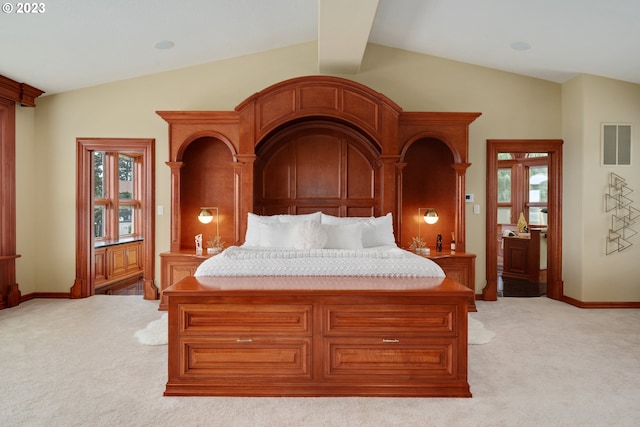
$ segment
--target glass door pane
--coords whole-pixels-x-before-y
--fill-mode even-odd
[[[542,165],[540,166],[533,166],[529,167],[528,176],[529,187],[528,190],[528,201],[527,205],[528,211],[528,223],[534,225],[546,225],[546,216],[541,210],[546,209],[548,202],[548,165]]]
[[[500,224],[510,224],[511,222],[511,208],[509,207],[498,207],[497,223]]]

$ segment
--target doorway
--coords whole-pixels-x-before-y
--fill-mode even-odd
[[[146,139],[78,138],[77,143],[76,236],[76,278],[70,293],[72,298],[84,298],[95,294],[96,271],[101,272],[101,256],[96,256],[95,239],[104,224],[98,222],[112,223],[115,230],[108,237],[115,241],[120,238],[119,228],[122,224],[122,215],[129,230],[134,222],[130,222],[132,212],[137,212],[134,237],[138,242],[138,246],[131,253],[128,248],[115,255],[121,263],[118,267],[127,268],[128,258],[139,257],[142,273],[142,286],[144,299],[158,299],[159,293],[154,283],[155,225],[154,209],[155,205],[154,189],[155,139]],[[126,158],[137,158],[132,163],[137,171],[138,179],[137,186],[139,194],[135,201],[103,200],[99,203],[95,199],[96,184],[95,165],[97,152],[106,153],[113,153],[116,160],[120,153],[126,153]],[[116,209],[111,213],[103,208],[115,205]],[[116,194],[123,195],[115,189],[111,191]],[[98,214],[100,221],[95,220]]]
[[[562,140],[487,140],[487,192],[486,261],[487,283],[483,291],[483,300],[497,301],[498,291],[498,241],[496,237],[498,232],[498,214],[500,206],[498,194],[498,160],[500,153],[546,153],[548,161],[548,205],[546,218],[548,231],[547,298],[560,299],[563,295],[562,268],[562,208],[561,204],[562,192]]]

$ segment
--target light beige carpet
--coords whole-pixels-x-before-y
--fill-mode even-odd
[[[143,329],[136,331],[134,335],[141,344],[146,345],[166,345],[168,342],[168,314],[164,313],[160,318],[152,321]],[[468,321],[468,343],[471,345],[479,345],[488,343],[495,335],[495,332],[486,329],[483,323],[475,318],[470,313]]]
[[[639,426],[640,419],[640,310],[584,310],[544,298],[503,298],[496,302],[478,301],[478,312],[472,315],[497,334],[488,344],[469,346],[469,378],[473,399],[390,398],[287,398],[163,397],[166,375],[167,346],[141,345],[133,335],[163,314],[157,311],[157,302],[145,301],[135,296],[96,296],[80,300],[34,300],[0,312],[0,424],[6,426],[284,426]]]

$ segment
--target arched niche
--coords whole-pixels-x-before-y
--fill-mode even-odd
[[[228,145],[219,139],[211,136],[202,136],[192,141],[182,153],[182,163],[180,179],[180,214],[186,218],[181,222],[180,237],[180,247],[188,248],[194,245],[194,236],[201,233],[205,241],[211,236],[215,236],[220,229],[222,240],[227,242],[237,240],[232,228],[226,223],[234,218],[235,203],[234,199],[235,187],[235,177],[233,165],[233,153]],[[216,207],[218,215],[211,224],[203,224],[196,220],[201,207]]]
[[[411,143],[404,152],[401,160],[404,165],[402,172],[402,200],[401,227],[399,238],[403,246],[408,247],[413,236],[419,236],[433,249],[435,245],[437,235],[441,233],[445,248],[450,247],[451,233],[455,233],[457,239],[461,245],[463,240],[457,237],[462,233],[457,227],[457,201],[460,196],[457,192],[457,171],[452,167],[455,163],[454,154],[448,145],[436,138],[422,138]],[[432,225],[425,224],[422,216],[427,208],[435,208],[439,216],[438,222]]]
[[[254,197],[254,211],[259,214],[268,215],[287,213],[301,214],[320,211],[337,216],[372,216],[382,214],[378,209],[380,186],[376,184],[380,180],[378,163],[380,156],[379,147],[360,132],[340,123],[319,119],[305,121],[284,126],[259,144],[256,150]]]

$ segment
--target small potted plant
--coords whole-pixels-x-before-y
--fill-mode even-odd
[[[222,251],[225,242],[222,241],[221,236],[217,235],[215,236],[209,236],[209,237],[207,241],[207,253],[210,254],[216,254]]]
[[[430,253],[430,249],[427,246],[426,242],[420,237],[413,237],[411,243],[409,247],[409,249],[417,253],[418,254],[428,255]]]

